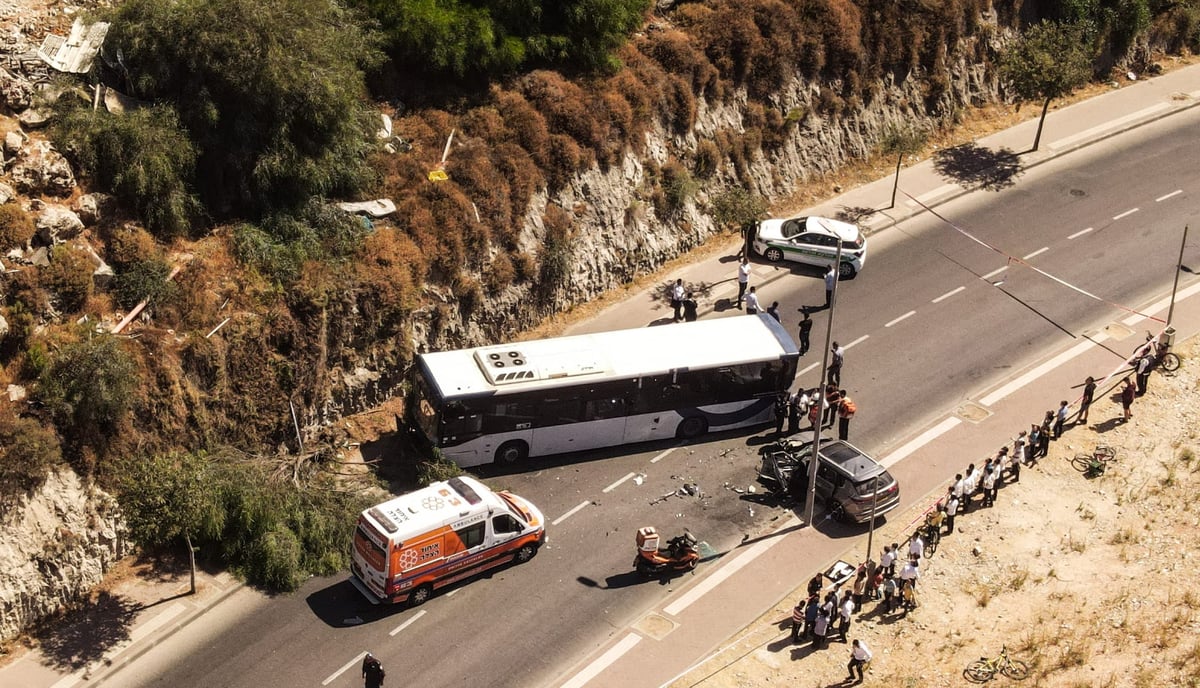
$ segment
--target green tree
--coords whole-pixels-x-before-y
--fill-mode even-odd
[[[11,405],[0,405],[0,504],[13,495],[34,490],[44,482],[50,470],[61,462],[62,456],[58,439],[52,429],[35,419],[18,416]]]
[[[258,216],[272,210],[297,208],[311,197],[351,193],[370,179],[364,154],[373,143],[372,124],[367,111],[363,70],[377,63],[380,56],[373,34],[338,3],[319,0],[127,0],[113,9],[106,47],[120,52],[133,95],[173,106],[197,151],[196,186],[209,211],[220,216],[236,213]]]
[[[1032,151],[1038,150],[1044,122],[1050,103],[1053,99],[1068,95],[1091,77],[1091,58],[1085,47],[1081,30],[1077,25],[1052,22],[1042,22],[1029,28],[1000,55],[1000,76],[1011,88],[1017,103],[1041,100],[1043,104]]]
[[[195,540],[217,540],[224,527],[225,515],[220,501],[211,459],[203,453],[176,453],[150,457],[136,457],[124,462],[117,472],[120,491],[119,501],[131,535],[142,547],[151,548],[169,547],[182,540],[188,551],[190,570],[191,592],[195,594]]]
[[[102,188],[111,193],[125,206],[137,212],[147,227],[156,235],[163,238],[187,235],[199,213],[199,203],[191,191],[196,161],[196,151],[173,108],[161,105],[119,114],[85,108],[76,108],[67,113],[55,128],[53,134],[58,145]]]
[[[713,200],[712,216],[714,221],[720,228],[725,229],[735,227],[742,227],[763,217],[768,209],[767,203],[762,197],[747,191],[740,187],[731,187],[717,194]]]
[[[884,155],[895,155],[897,159],[892,193],[889,208],[894,208],[898,186],[899,174],[904,157],[915,154],[921,150],[927,141],[927,132],[919,128],[901,125],[892,125],[885,130],[881,138],[880,149]]]
[[[38,395],[52,413],[61,434],[78,449],[85,446],[103,447],[125,418],[132,404],[132,396],[136,383],[136,369],[132,358],[122,347],[118,339],[84,330],[84,339],[66,345],[53,356],[39,376]]]

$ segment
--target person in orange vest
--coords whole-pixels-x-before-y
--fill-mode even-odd
[[[848,440],[849,424],[857,409],[856,405],[843,389],[840,394],[838,405],[839,428],[838,435],[840,440]]]

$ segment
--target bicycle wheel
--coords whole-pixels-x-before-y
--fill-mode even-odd
[[[1082,473],[1088,473],[1092,468],[1093,456],[1085,454],[1077,454],[1071,461],[1071,465],[1078,471]]]
[[[1180,359],[1176,354],[1168,352],[1169,353],[1164,354],[1161,361],[1161,365],[1164,370],[1170,372],[1176,371],[1180,366]]]
[[[1116,450],[1110,446],[1100,445],[1094,449],[1093,455],[1095,459],[1102,463],[1106,463],[1116,458]]]
[[[926,544],[924,552],[924,556],[928,557],[935,553],[937,549],[939,541],[939,538],[935,536],[931,536]]]
[[[969,665],[963,672],[964,677],[969,681],[976,683],[985,683],[989,681],[994,677],[995,669],[990,662],[983,660],[976,660]]]
[[[1005,663],[1000,666],[1000,672],[1008,678],[1016,680],[1022,680],[1028,677],[1029,672],[1027,664],[1020,660],[1008,659]]]

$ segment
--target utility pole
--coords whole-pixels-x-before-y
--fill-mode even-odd
[[[808,487],[805,503],[805,522],[811,526],[814,522],[816,481],[821,441],[822,421],[825,410],[825,388],[830,352],[831,339],[838,284],[840,280],[840,269],[843,244],[839,237],[834,267],[835,273],[834,285],[830,299],[826,337],[822,359],[820,382],[817,389],[818,395],[817,403],[818,407],[817,421],[814,425],[814,437],[808,471]]]
[[[1171,326],[1175,304],[1177,290],[1187,238],[1188,230],[1188,226],[1185,225],[1177,266],[1175,273],[1169,308],[1166,325],[1167,329]]]
[[[874,478],[872,484],[872,490],[873,494],[872,499],[868,537],[866,555],[864,561],[871,562],[871,557],[873,541],[873,532],[875,528],[875,520],[878,495],[879,478],[881,474],[877,474]]]

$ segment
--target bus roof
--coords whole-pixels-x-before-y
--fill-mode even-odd
[[[365,510],[362,515],[369,518],[387,537],[401,542],[435,528],[450,525],[463,518],[476,513],[487,513],[487,509],[476,505],[482,504],[493,507],[504,505],[495,494],[480,482],[467,476],[460,476],[444,482],[436,482],[418,490],[398,496]]]
[[[752,316],[735,316],[695,322],[595,333],[419,355],[418,361],[433,393],[443,399],[483,396],[595,381],[626,379],[683,370],[778,360],[798,356],[798,347],[780,324],[767,314]]]

